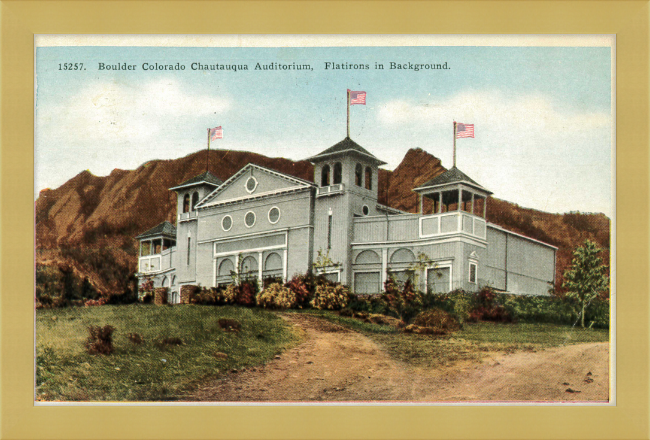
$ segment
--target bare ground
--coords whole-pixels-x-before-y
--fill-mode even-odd
[[[607,401],[609,397],[609,380],[608,371],[609,343],[578,344],[532,352],[527,351],[504,355],[488,356],[481,363],[459,364],[433,369],[414,368],[393,359],[379,346],[369,338],[348,329],[308,315],[293,314],[285,317],[305,335],[305,341],[263,366],[230,373],[225,378],[208,380],[183,399],[190,401],[257,401],[261,402],[320,401],[588,401]]]

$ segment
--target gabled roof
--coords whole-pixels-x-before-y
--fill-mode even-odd
[[[241,169],[208,195],[196,205],[196,209],[213,205],[212,201],[235,180],[252,168],[267,172],[302,187],[316,187],[315,183],[279,172],[275,170],[251,163],[249,163]],[[250,197],[256,197],[255,195]]]
[[[177,186],[170,188],[170,190],[175,190],[188,187],[204,184],[206,184],[218,187],[223,183],[223,181],[208,171],[205,172],[190,179],[189,179]]]
[[[345,139],[330,147],[318,154],[307,159],[313,162],[316,160],[327,158],[331,156],[342,154],[358,154],[372,160],[378,165],[387,164],[377,158],[350,138],[346,137]]]
[[[491,192],[479,184],[464,173],[454,166],[454,167],[428,181],[422,185],[415,189],[415,191],[427,188],[455,183],[464,183],[482,190],[491,194]]]
[[[136,239],[141,239],[156,236],[161,236],[176,237],[176,227],[169,222],[165,221],[137,236]]]

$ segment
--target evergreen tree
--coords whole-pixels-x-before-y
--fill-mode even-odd
[[[562,287],[567,290],[567,296],[577,300],[580,309],[581,327],[585,326],[584,322],[585,310],[589,303],[601,293],[607,290],[609,286],[609,278],[605,275],[607,270],[607,266],[602,264],[602,260],[598,255],[601,251],[596,244],[587,239],[584,244],[578,247],[574,252],[571,267],[564,272],[564,282]]]

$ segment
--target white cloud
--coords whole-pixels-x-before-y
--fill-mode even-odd
[[[230,107],[230,100],[226,98],[203,95],[187,91],[176,81],[168,79],[143,83],[135,86],[113,81],[95,82],[84,87],[64,101],[45,110],[37,109],[38,133],[45,134],[49,140],[57,140],[69,143],[77,141],[87,143],[97,142],[106,143],[108,139],[111,143],[125,142],[138,143],[160,135],[167,127],[177,123],[178,119],[193,118],[225,111]]]
[[[533,94],[512,97],[500,92],[486,91],[465,91],[442,101],[429,103],[415,103],[399,100],[389,102],[379,108],[379,120],[385,123],[392,124],[409,122],[448,125],[451,120],[476,124],[478,129],[505,130],[511,132],[515,130],[555,130],[566,129],[586,131],[595,128],[608,127],[612,122],[609,114],[602,112],[581,113],[559,110],[547,96]]]

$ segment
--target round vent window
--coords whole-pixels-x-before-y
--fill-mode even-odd
[[[254,213],[251,211],[249,211],[245,216],[245,225],[249,228],[253,226],[254,226],[256,219],[255,213]]]
[[[246,190],[250,193],[254,192],[256,188],[258,183],[256,179],[252,176],[248,178],[246,182]]]
[[[370,215],[369,214],[369,207],[366,205],[365,204],[362,208],[362,212],[364,216]]]
[[[231,216],[228,215],[223,217],[221,224],[224,231],[228,231],[231,229],[232,225],[232,220]]]
[[[268,217],[270,223],[275,224],[279,221],[280,217],[280,211],[278,207],[274,207],[269,210]]]

